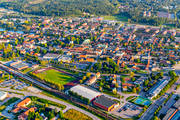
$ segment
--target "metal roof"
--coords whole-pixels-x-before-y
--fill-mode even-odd
[[[97,97],[97,96],[101,95],[101,93],[86,87],[81,85],[77,85],[73,87],[69,90],[76,93],[79,95],[80,95],[85,98],[89,99],[90,101]]]
[[[99,104],[107,108],[112,107],[110,106],[114,105],[118,103],[114,101],[109,98],[104,96],[105,95],[100,95],[102,96],[97,97],[94,102]]]
[[[5,95],[6,94],[8,93],[1,91],[0,92],[0,97]]]

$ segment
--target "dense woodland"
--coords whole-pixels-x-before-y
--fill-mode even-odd
[[[53,15],[63,16],[68,15],[79,15],[83,13],[81,12],[84,12],[92,14],[100,14],[98,15],[107,14],[111,14],[115,12],[113,11],[116,5],[116,0],[111,0],[113,1],[107,0],[15,0],[13,1],[8,2],[4,2],[0,5],[7,8],[12,8],[12,9],[26,13],[28,13],[40,15],[48,15],[46,16]]]
[[[176,27],[180,28],[180,1],[178,0],[0,0],[0,7],[5,7],[3,8],[12,9],[21,12],[31,14],[47,16],[76,16],[83,15],[83,13],[87,13],[91,15],[95,15],[99,16],[103,15],[118,16],[128,18],[128,22],[131,23],[137,23],[153,25],[157,26],[166,24],[170,24],[172,27]],[[175,19],[162,18],[158,18],[156,13],[160,11],[163,12],[167,12],[175,15]],[[149,11],[151,12],[151,16],[147,17],[143,17],[143,15],[142,15],[144,11]]]

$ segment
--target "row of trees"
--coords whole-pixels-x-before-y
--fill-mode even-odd
[[[68,92],[69,94],[78,98],[84,102],[84,103],[89,104],[90,104],[90,100],[82,96],[75,92],[69,91]]]
[[[153,98],[156,99],[165,94],[166,91],[179,79],[179,76],[176,75],[175,71],[169,71],[170,80],[168,84],[164,87],[156,97]]]
[[[3,42],[3,44],[0,44],[0,50],[4,51],[3,52],[2,57],[6,59],[12,59],[18,57],[19,57],[20,52],[18,51],[20,50],[13,50],[12,46],[10,45],[12,44],[7,44],[6,46]],[[16,52],[15,53],[15,51],[16,51]]]
[[[104,1],[100,0],[79,0],[73,1],[69,0],[63,1],[65,0],[57,0],[59,1],[54,0],[48,1],[50,0],[41,1],[37,4],[30,4],[33,3],[29,0],[14,0],[16,1],[6,2],[2,2],[0,6],[3,7],[8,8],[12,8],[19,11],[26,13],[34,14],[39,15],[47,16],[54,15],[58,16],[73,15],[82,15],[83,12],[88,12],[88,13],[100,15],[105,14],[109,14],[116,13],[116,8],[114,3],[116,2],[117,4],[117,1],[103,0]]]
[[[47,83],[52,87],[62,91],[63,89],[64,91],[64,85],[63,85],[59,83],[57,83],[47,78],[42,77],[44,76],[39,75],[35,74],[37,73],[31,72],[29,74],[34,77],[38,78],[43,81]]]
[[[105,60],[107,61],[95,63],[93,67],[92,66],[91,71],[99,72],[106,73],[118,73],[119,71],[119,65],[116,64],[113,60],[114,59],[108,58]]]

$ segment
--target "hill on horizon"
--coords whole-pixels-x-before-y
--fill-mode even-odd
[[[80,15],[84,12],[96,15],[110,15],[116,13],[117,13],[116,8],[117,8],[118,0],[0,0],[0,7],[5,7],[3,8],[12,9],[21,12],[30,14],[43,15],[49,16],[54,15],[60,16],[75,15]]]

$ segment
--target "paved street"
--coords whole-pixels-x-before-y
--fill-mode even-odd
[[[164,105],[160,111],[159,110],[159,115],[162,114],[166,114],[166,113],[169,109],[176,101],[174,100],[176,97],[176,95],[173,95],[167,102],[165,105],[165,107]]]
[[[139,120],[149,120],[153,117],[154,113],[159,106],[163,103],[166,98],[164,95],[163,97],[162,97],[156,101],[156,102],[151,104],[151,105],[141,117]]]
[[[99,118],[92,114],[88,112],[77,107],[63,101],[61,101],[57,99],[50,97],[40,94],[36,94],[24,91],[13,90],[8,88],[0,88],[0,90],[2,90],[12,92],[21,93],[25,95],[26,96],[36,96],[40,98],[46,99],[51,101],[56,102],[60,104],[66,105],[66,109],[62,111],[65,112],[69,109],[74,109],[83,113],[89,116],[95,120],[101,120]]]
[[[48,89],[52,89],[47,86],[39,82],[38,81],[31,78],[26,75],[23,74],[8,67],[4,65],[0,64],[0,67],[7,70],[7,71],[19,76],[26,79],[31,82],[36,84],[42,87]]]

